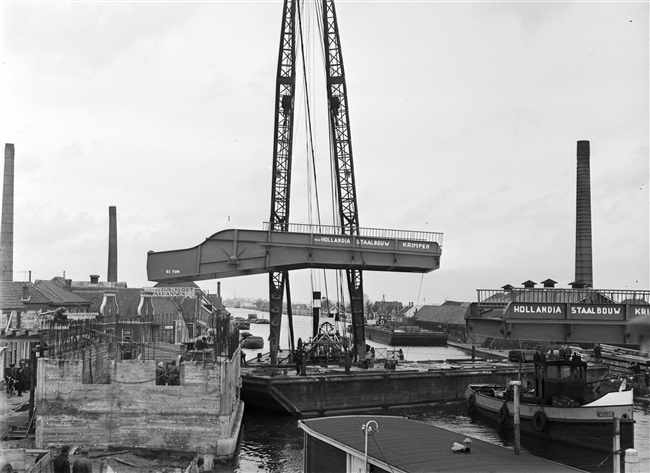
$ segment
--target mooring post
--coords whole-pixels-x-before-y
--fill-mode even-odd
[[[640,473],[640,467],[638,453],[636,449],[629,448],[625,450],[625,473]]]
[[[613,473],[620,473],[620,465],[621,461],[620,454],[620,419],[614,416],[613,423],[613,428],[614,432],[613,439]]]
[[[520,455],[520,391],[521,381],[517,380],[518,381],[511,381],[509,384],[514,387],[514,447],[515,455]]]

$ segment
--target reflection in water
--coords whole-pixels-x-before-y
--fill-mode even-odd
[[[216,468],[217,472],[223,473],[260,471],[273,473],[296,472],[302,472],[302,455],[303,441],[302,430],[298,427],[296,419],[287,416],[267,415],[262,412],[250,410],[244,414],[244,422],[236,461],[231,465],[222,465]]]

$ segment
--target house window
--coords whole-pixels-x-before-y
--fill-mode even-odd
[[[187,324],[188,332],[188,337],[191,339],[195,337],[194,332],[194,324],[190,323]]]
[[[122,332],[122,337],[124,340],[128,340],[130,341],[132,337],[132,330],[128,329],[123,329]]]

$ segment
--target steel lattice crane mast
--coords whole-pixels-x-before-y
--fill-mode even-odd
[[[294,109],[295,81],[295,23],[296,1],[284,0],[283,17],[276,83],[275,120],[271,204],[269,227],[271,232],[288,232],[290,202]],[[280,338],[284,290],[289,291],[288,280],[290,272],[286,271],[273,271],[269,273],[270,332],[269,336],[271,363],[276,365]],[[291,309],[290,299],[288,296],[289,318]]]
[[[271,363],[277,364],[284,296],[286,292],[290,330],[292,321],[289,271],[300,269],[327,269],[346,270],[352,310],[353,340],[361,361],[365,359],[365,343],[362,270],[424,273],[440,268],[442,233],[383,229],[361,228],[359,223],[352,154],[347,92],[335,6],[333,0],[322,0],[323,47],[325,52],[330,141],[337,185],[335,190],[340,223],[334,226],[320,225],[291,225],[289,219],[294,119],[296,65],[296,36],[300,18],[299,1],[284,0],[283,17],[276,82],[272,186],[270,219],[265,230],[230,229],[217,232],[195,247],[157,252],[149,251],[147,257],[148,280],[163,283],[176,283],[268,273],[270,298],[270,332],[269,336]]]
[[[324,0],[322,4],[323,22],[323,39],[326,63],[328,103],[329,107],[330,137],[334,155],[337,185],[338,208],[342,234],[349,235],[359,235],[359,223],[349,120],[347,90],[335,6],[333,0]],[[270,225],[271,231],[282,232],[287,230],[289,212],[295,82],[295,19],[297,2],[285,0],[284,5],[276,88],[275,115],[275,132]],[[284,287],[288,282],[288,271],[272,272],[269,276],[270,298],[270,340],[271,362],[275,363],[279,345]],[[351,302],[354,343],[362,360],[365,356],[362,271],[357,269],[346,269]]]

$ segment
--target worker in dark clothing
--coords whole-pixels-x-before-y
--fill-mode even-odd
[[[11,397],[14,393],[16,382],[15,377],[14,379],[15,365],[11,363],[9,367],[5,372],[4,380],[5,380],[8,397]]]
[[[29,391],[31,387],[31,371],[27,363],[26,363],[21,366],[20,377],[21,387],[23,392]]]
[[[296,374],[299,375],[301,374],[302,368],[303,351],[302,348],[296,349],[295,356]]]
[[[594,358],[596,362],[600,362],[601,361],[602,353],[602,348],[600,344],[598,343],[597,342],[594,346],[593,351]]]
[[[176,361],[172,361],[170,367],[169,365],[168,374],[168,384],[171,385],[180,385],[180,378],[179,369],[177,365],[176,366]]]
[[[352,363],[351,356],[350,352],[346,350],[345,352],[344,359],[345,374],[350,374],[351,367]]]
[[[156,368],[156,385],[165,385],[167,384],[167,380],[166,373],[163,362],[159,362]]]
[[[69,446],[64,444],[61,449],[61,453],[54,459],[53,463],[54,469],[54,473],[71,473],[70,467],[70,463],[68,458]]]
[[[24,369],[22,365],[14,372],[15,386],[19,397],[22,397],[22,394],[25,389],[23,380],[24,378],[23,371]]]
[[[88,448],[81,448],[81,456],[77,459],[75,461],[73,466],[72,473],[92,473],[92,465],[89,458],[89,452]]]

